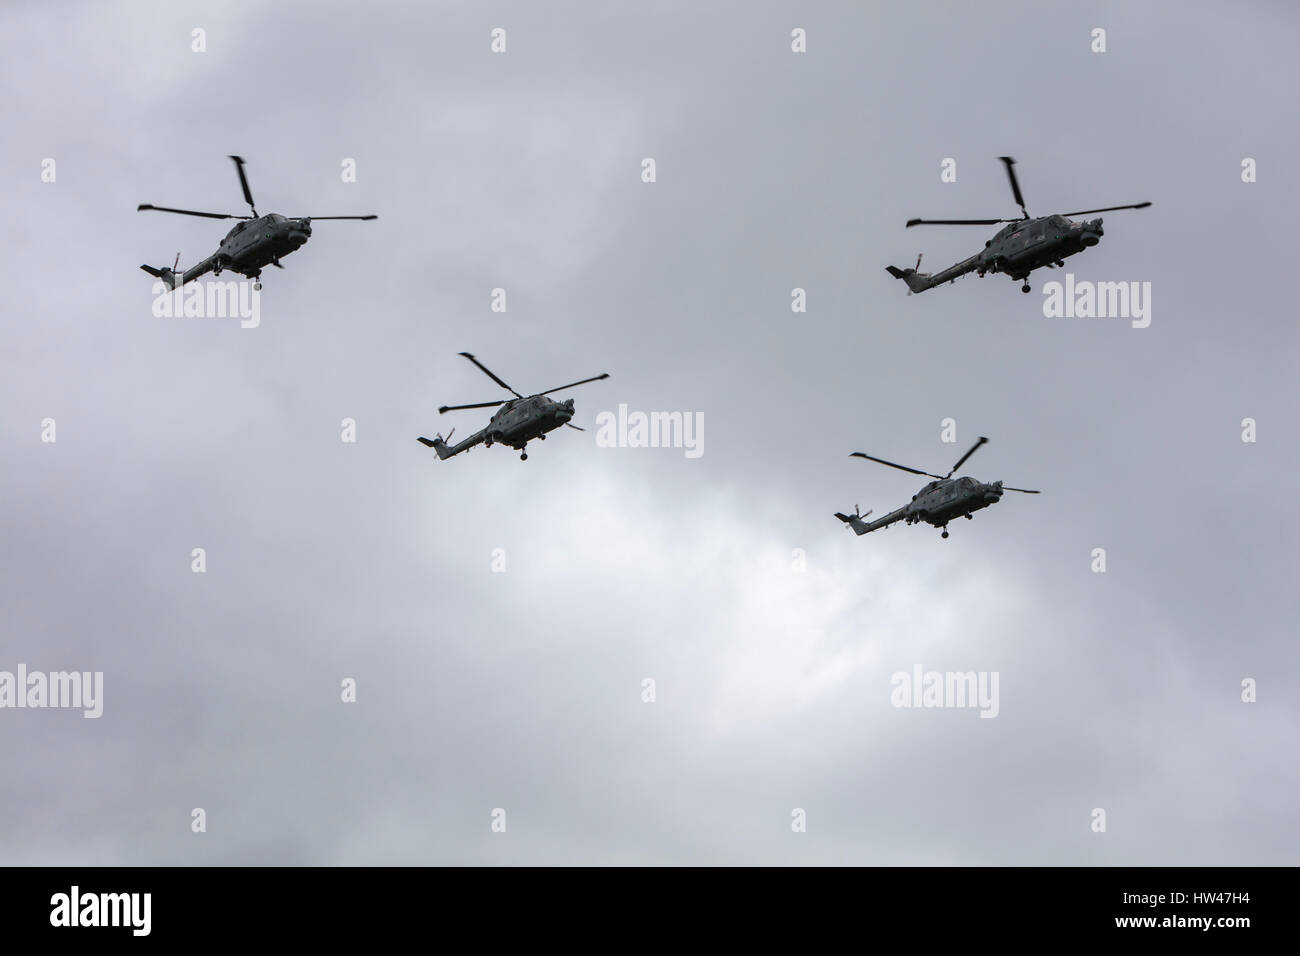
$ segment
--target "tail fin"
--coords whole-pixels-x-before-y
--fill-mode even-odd
[[[443,439],[441,435],[437,435],[433,440],[431,440],[422,436],[417,439],[422,444],[435,450],[440,460],[445,460],[453,454],[452,450]],[[448,438],[452,437],[450,432]]]
[[[931,275],[927,273],[919,273],[915,268],[901,269],[891,265],[887,267],[887,271],[896,278],[903,279],[906,283],[910,291],[915,293],[924,291],[930,287],[929,280]]]
[[[177,284],[176,278],[176,273],[170,268],[165,267],[157,269],[147,265],[141,265],[140,268],[156,278],[160,278],[167,285],[169,289],[175,289]]]
[[[835,517],[850,526],[855,532],[859,536],[872,530],[868,524],[862,520],[872,513],[871,509],[866,514],[858,514],[855,505],[855,513],[852,515],[847,515],[840,513],[835,513]]]

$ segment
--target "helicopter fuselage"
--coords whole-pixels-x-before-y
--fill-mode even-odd
[[[1015,279],[1025,279],[1033,270],[1054,265],[1073,255],[1098,244],[1104,232],[1101,218],[1088,221],[1073,221],[1060,214],[1018,221],[1003,227],[977,256],[976,273],[981,276],[989,272],[1004,273]]]
[[[503,444],[521,452],[521,460],[527,460],[526,444],[533,439],[544,440],[547,433],[565,426],[581,431],[585,430],[571,424],[574,413],[574,400],[557,401],[547,396],[551,393],[608,378],[606,373],[525,396],[512,388],[468,352],[460,352],[461,356],[469,360],[499,386],[511,392],[515,397],[507,400],[472,404],[439,406],[439,415],[449,411],[497,407],[486,427],[455,445],[448,444],[451,434],[445,439],[440,435],[432,440],[422,436],[416,439],[422,444],[435,450],[441,461],[481,444]]]
[[[1003,492],[1001,482],[983,483],[969,477],[933,481],[922,488],[906,507],[907,514],[904,519],[909,524],[924,522],[941,528],[950,521],[990,506],[1001,499]]]
[[[562,402],[554,400],[544,395],[536,395],[507,402],[495,413],[484,431],[484,441],[487,446],[497,442],[521,450],[527,443],[565,425],[573,418],[575,402],[571,399]]]
[[[952,478],[953,474],[981,447],[989,441],[982,436],[953,466],[944,477],[860,452],[853,452],[851,457],[859,457],[900,470],[936,479],[921,488],[908,504],[873,521],[866,520],[871,513],[860,514],[856,505],[853,515],[835,512],[835,516],[859,536],[880,529],[901,521],[907,524],[927,523],[942,530],[942,538],[949,538],[948,523],[959,517],[972,518],[973,513],[998,502],[1006,490],[1038,495],[1036,490],[1005,486],[1002,481],[984,483],[970,477]]]
[[[970,272],[975,272],[980,276],[991,273],[1002,273],[1023,282],[1034,269],[1062,264],[1064,259],[1098,244],[1104,232],[1101,218],[1088,221],[1075,221],[1061,215],[1019,220],[1005,226],[987,243],[982,251],[935,274],[921,273],[914,268],[904,270],[893,266],[886,267],[890,274],[905,281],[911,292],[917,293],[954,280]],[[1021,291],[1030,291],[1026,283]]]
[[[525,460],[527,442],[534,440],[544,440],[546,434],[568,424],[574,415],[574,403],[572,399],[560,402],[541,394],[506,401],[493,415],[486,427],[454,445],[450,445],[440,436],[432,440],[422,437],[418,440],[429,447],[434,448],[440,459],[446,459],[480,444],[489,447],[494,444],[501,444],[522,452]]]
[[[306,244],[311,235],[311,224],[308,218],[295,219],[272,213],[239,223],[223,238],[216,253],[211,258],[215,275],[226,269],[251,278],[258,276],[263,268],[275,262]]]
[[[218,274],[227,269],[251,279],[258,280],[263,268],[269,265],[281,266],[280,259],[306,244],[312,233],[311,217],[288,217],[274,213],[263,215],[258,213],[244,170],[245,160],[232,154],[229,159],[234,161],[245,201],[252,213],[248,217],[161,206],[147,203],[137,206],[137,211],[149,210],[221,220],[241,219],[221,241],[216,252],[191,267],[179,273],[179,253],[172,267],[155,267],[144,263],[140,268],[173,290],[209,273]],[[321,216],[315,218],[341,220],[372,220],[378,218],[375,214],[362,215]],[[260,281],[254,281],[254,289],[261,289]]]
[[[1101,207],[1041,217],[1030,217],[1014,170],[1015,160],[1008,156],[1002,156],[1014,198],[1022,213],[1021,219],[910,219],[906,225],[988,225],[1006,223],[986,244],[982,251],[934,274],[920,273],[920,256],[915,267],[905,269],[890,265],[885,268],[895,278],[904,280],[911,294],[919,293],[974,271],[981,277],[990,273],[1001,273],[1023,282],[1021,291],[1027,293],[1032,290],[1027,280],[1033,270],[1064,265],[1064,259],[1098,244],[1104,233],[1102,219],[1074,220],[1069,217],[1111,211],[1148,208],[1153,204],[1149,201],[1125,205]]]
[[[859,535],[884,528],[899,521],[909,524],[926,523],[944,530],[944,537],[948,536],[946,529],[948,523],[960,517],[971,517],[973,513],[999,502],[1003,494],[1003,482],[983,483],[968,477],[935,480],[923,487],[908,504],[874,521],[867,521],[865,515],[835,514]]]

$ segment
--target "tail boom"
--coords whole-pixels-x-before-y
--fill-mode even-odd
[[[847,515],[836,512],[835,517],[845,523],[859,536],[888,526],[906,517],[907,511],[906,506],[872,521],[862,520],[868,515]]]
[[[450,445],[439,435],[431,440],[422,436],[417,439],[421,444],[434,449],[440,460],[445,460],[470,448],[482,442],[484,438],[484,432],[481,431],[472,435],[456,445]]]
[[[898,279],[903,279],[912,293],[919,293],[943,283],[952,281],[961,276],[975,270],[978,266],[979,256],[975,255],[935,274],[921,273],[914,268],[902,269],[891,265],[886,267],[889,274]]]
[[[156,278],[161,279],[168,288],[173,290],[213,270],[214,264],[214,257],[210,257],[179,274],[169,267],[155,268],[143,263],[139,268]]]

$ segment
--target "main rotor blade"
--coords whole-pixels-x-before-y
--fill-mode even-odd
[[[373,220],[378,218],[377,215],[371,214],[372,215],[349,216],[318,216],[298,217],[313,220]]]
[[[1003,485],[1003,490],[1008,490],[1031,494],[1038,494],[1042,492],[1036,490],[1031,490],[1007,486]]]
[[[1015,160],[1008,156],[998,157],[1005,165],[1009,177],[1014,199],[1020,207],[1025,219],[1029,217],[1016,175],[1014,171]]]
[[[243,168],[245,162],[241,157],[232,155],[228,157],[235,162],[244,197],[253,212],[254,216],[257,216],[255,205]]]
[[[906,221],[907,228],[920,224],[968,225],[988,225],[1022,221],[1018,219],[974,219],[952,220],[929,220],[917,218]]]
[[[954,473],[984,444],[989,440],[985,437],[980,437],[977,441],[958,461],[952,468],[947,477],[951,476]]]
[[[481,403],[450,406],[442,406],[437,409],[440,414],[452,410],[473,409],[495,407],[504,404],[505,400],[497,400],[499,401]]]
[[[608,373],[603,373],[597,376],[547,390],[538,394],[545,395],[557,391],[594,381],[605,379],[609,377]]]
[[[914,474],[940,479],[944,478],[943,477],[895,463],[859,452],[851,453],[851,457],[860,457]]]
[[[1125,205],[1086,210],[1061,214],[1068,217],[1093,213],[1132,209],[1140,209],[1148,207],[1153,204],[1149,201],[1136,204]]]
[[[518,398],[524,397],[483,365],[471,354],[467,352],[461,352],[460,355],[467,358],[494,381],[495,383],[509,391]]]
[[[587,430],[578,426],[575,426],[569,423],[566,423],[566,426],[579,431],[585,431]]]
[[[254,217],[229,214],[220,214],[172,208],[168,207],[160,207],[150,204],[139,204],[136,211],[152,210],[215,219],[250,219]]]

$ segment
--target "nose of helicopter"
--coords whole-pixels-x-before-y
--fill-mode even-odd
[[[569,399],[563,402],[556,403],[553,409],[553,413],[557,420],[566,423],[572,419],[575,408],[573,399]]]
[[[1105,234],[1102,225],[1102,218],[1085,223],[1080,239],[1081,244],[1086,247],[1091,247],[1098,244],[1101,236]]]
[[[1001,499],[1003,492],[1003,483],[998,481],[985,485],[985,501],[989,503],[995,503]]]

